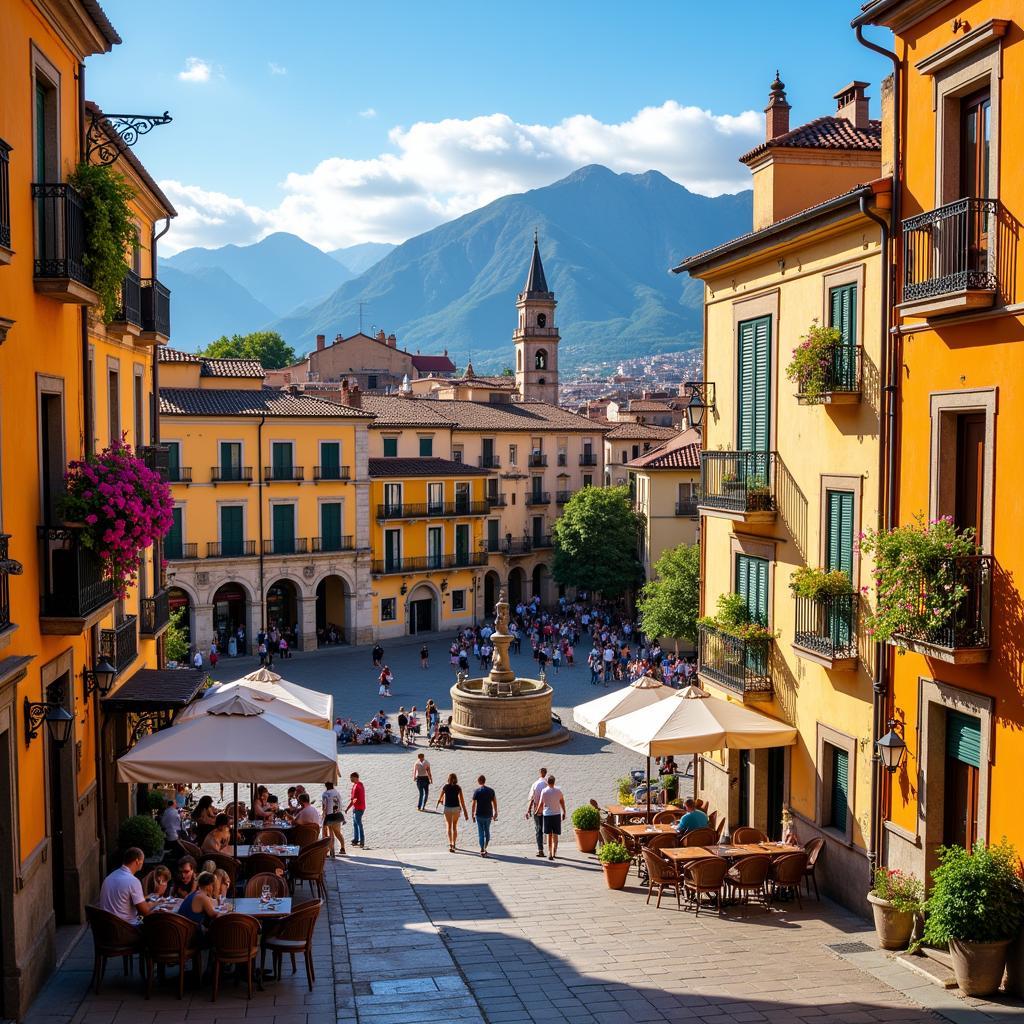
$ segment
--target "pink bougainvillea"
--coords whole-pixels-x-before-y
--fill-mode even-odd
[[[85,523],[81,536],[83,544],[96,552],[105,565],[107,578],[112,581],[116,595],[122,599],[136,583],[141,553],[168,532],[172,524],[172,501],[170,489],[157,472],[149,468],[123,439],[88,460],[70,462],[65,477],[66,492],[61,502],[61,514],[65,520]]]

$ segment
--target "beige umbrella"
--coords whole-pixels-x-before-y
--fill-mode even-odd
[[[278,716],[322,728],[332,728],[332,720],[323,716],[322,711],[311,707],[298,696],[282,685],[258,687],[241,681],[236,681],[216,685],[207,690],[200,700],[195,701],[182,710],[176,717],[175,723],[179,724],[205,714],[225,701],[237,696],[250,700],[267,711]]]
[[[285,680],[279,674],[264,667],[260,668],[232,682],[253,691],[258,691],[302,706],[329,728],[333,726],[334,708],[332,696]]]
[[[656,703],[678,692],[650,676],[643,676],[625,687],[606,694],[573,708],[573,716],[575,723],[600,737],[606,735],[606,723],[610,720]]]

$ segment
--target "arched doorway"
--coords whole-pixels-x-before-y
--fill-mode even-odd
[[[192,610],[189,595],[182,589],[172,586],[168,591],[168,601],[169,613],[172,617],[181,610],[183,613],[180,618],[180,627],[183,631],[185,642],[191,644],[192,625],[191,620]]]
[[[337,575],[330,575],[320,581],[316,590],[316,625],[318,646],[335,643],[352,642],[347,632],[349,604],[349,588],[345,579]]]
[[[298,648],[301,634],[301,624],[299,620],[299,601],[297,587],[290,579],[280,579],[268,588],[266,600],[266,627],[268,631],[275,629],[284,634],[291,648]]]
[[[248,613],[248,599],[245,589],[238,583],[225,583],[215,593],[213,599],[213,632],[220,651],[228,652],[231,638],[235,637],[236,647],[241,654],[245,647]]]
[[[411,591],[408,598],[408,631],[410,635],[433,631],[438,628],[437,602],[436,593],[429,587],[424,584],[420,584]]]
[[[532,573],[532,591],[533,595],[539,597],[542,604],[547,603],[547,586],[549,578],[547,567],[542,563],[535,566]]]
[[[508,583],[508,597],[510,605],[513,609],[524,600],[525,578],[525,571],[520,567],[515,567],[509,572]]]
[[[500,590],[500,578],[497,572],[491,570],[486,573],[484,580],[484,603],[483,614],[485,619],[493,618],[495,606]]]

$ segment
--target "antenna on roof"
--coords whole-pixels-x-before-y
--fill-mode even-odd
[[[363,319],[364,309],[369,303],[365,301],[361,300],[358,302],[359,312],[359,333],[363,333]]]

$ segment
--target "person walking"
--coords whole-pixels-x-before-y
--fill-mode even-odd
[[[419,752],[413,766],[412,774],[418,790],[418,805],[417,810],[421,812],[426,809],[429,797],[429,789],[432,782],[432,776],[431,767],[423,752]]]
[[[486,777],[482,775],[477,778],[478,788],[473,792],[471,805],[473,821],[477,824],[481,857],[488,857],[487,849],[490,841],[492,820],[496,820],[498,813],[498,807],[495,791],[486,784]]]
[[[344,810],[352,810],[353,830],[353,836],[352,845],[365,849],[365,838],[362,821],[366,807],[365,788],[359,778],[358,773],[354,772],[350,776],[351,786],[349,803]]]
[[[564,797],[562,792],[556,785],[556,777],[550,774],[547,778],[547,784],[541,793],[539,799],[543,823],[543,834],[547,837],[548,855],[548,860],[554,860],[557,854],[558,842],[561,831],[561,824],[566,812]]]
[[[405,710],[404,706],[401,706],[398,713],[397,722],[399,733],[399,743],[404,746],[406,743],[409,720]]]
[[[374,644],[372,651],[373,668],[380,668],[383,659],[384,653],[383,649],[379,642]]]
[[[534,820],[537,849],[537,857],[544,857],[543,822],[541,811],[540,796],[546,787],[547,769],[542,767],[539,771],[539,777],[531,787],[525,818],[529,819],[532,815]]]
[[[327,781],[322,797],[323,837],[331,838],[330,857],[335,858],[334,839],[338,842],[340,855],[344,855],[346,851],[342,828],[344,821],[341,804],[342,798],[333,781]]]
[[[465,803],[462,788],[458,784],[456,773],[451,773],[439,796],[436,806],[444,805],[444,815],[450,852],[454,852],[457,845],[459,816],[460,812],[467,821],[469,816]]]
[[[420,657],[421,669],[425,670],[429,669],[429,652],[427,644],[425,643],[421,646],[420,653]]]

